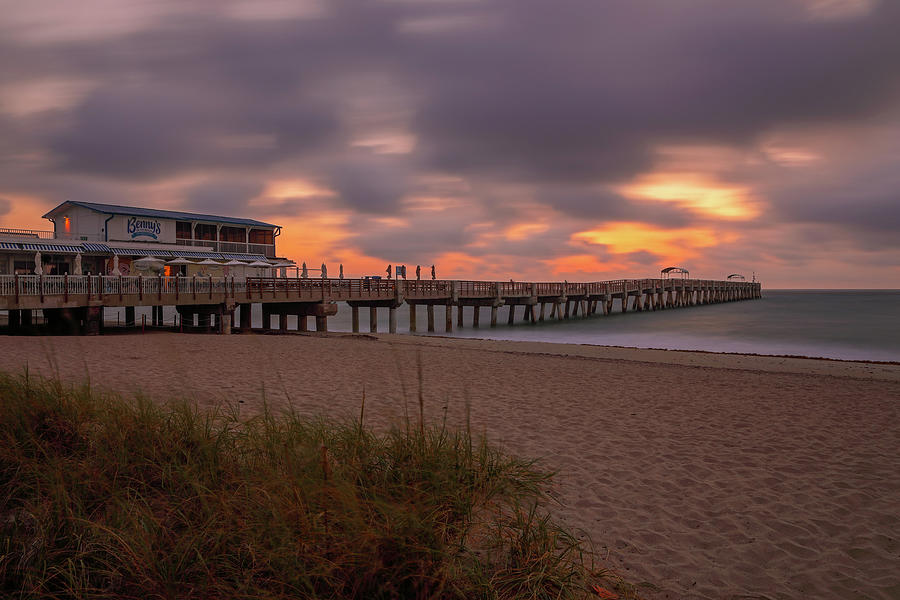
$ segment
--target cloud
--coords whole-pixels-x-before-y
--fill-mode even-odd
[[[339,243],[366,257],[425,262],[444,255],[468,269],[480,261],[496,268],[535,269],[554,261],[580,271],[604,265],[635,268],[692,252],[691,259],[710,268],[748,256],[767,260],[751,240],[771,239],[773,260],[781,265],[830,252],[808,231],[826,231],[848,245],[832,259],[850,270],[862,251],[896,246],[900,216],[895,139],[900,127],[900,2],[861,0],[761,0],[750,2],[635,0],[500,0],[424,2],[268,1],[261,7],[233,2],[155,3],[152,7],[88,0],[76,9],[39,2],[8,7],[0,32],[0,54],[17,58],[0,66],[0,196],[13,199],[12,215],[23,197],[51,204],[68,197],[270,217],[292,223],[301,250],[339,255]],[[574,237],[583,232],[613,233],[619,226],[618,250]],[[307,235],[310,222],[323,229]]]

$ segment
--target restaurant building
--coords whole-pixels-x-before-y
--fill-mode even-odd
[[[0,274],[34,274],[39,259],[42,274],[75,274],[76,257],[80,255],[81,273],[128,275],[151,266],[158,274],[211,275],[228,275],[228,264],[233,272],[236,266],[285,265],[285,260],[277,257],[276,240],[282,230],[280,226],[252,219],[76,201],[66,201],[42,216],[52,224],[52,230],[31,230],[0,228]]]

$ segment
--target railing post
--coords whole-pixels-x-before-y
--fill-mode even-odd
[[[158,277],[158,300],[162,300],[162,295],[163,279],[161,273]]]
[[[212,299],[213,293],[213,286],[212,277],[210,274],[209,279],[209,298]]]
[[[68,273],[64,273],[64,302],[67,303],[68,301]]]
[[[175,292],[175,296],[176,302],[176,304],[179,298],[179,284],[178,286],[179,277],[177,274],[174,279]]]
[[[18,306],[19,301],[20,291],[20,286],[19,275],[16,273],[14,277],[15,283],[15,297],[16,303]]]
[[[196,275],[192,275],[191,281],[192,295],[193,299],[196,300]]]
[[[40,300],[43,305],[44,299],[44,293],[43,278],[43,274],[39,275],[39,282],[38,280],[40,291]]]
[[[123,297],[123,279],[121,273],[120,273],[118,277],[118,284],[119,300],[122,301]]]
[[[143,280],[142,275],[138,275],[139,293],[139,301],[143,302],[143,284],[142,286]]]

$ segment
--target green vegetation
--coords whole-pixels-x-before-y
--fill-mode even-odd
[[[224,413],[208,414],[187,403],[131,402],[50,381],[29,379],[27,372],[22,378],[0,374],[0,597],[24,598],[596,598],[595,584],[623,592],[622,583],[604,570],[595,570],[585,546],[550,518],[545,490],[550,477],[530,462],[512,458],[463,432],[451,432],[442,427],[407,426],[383,433],[370,432],[361,421],[342,423],[265,414],[246,420]]]

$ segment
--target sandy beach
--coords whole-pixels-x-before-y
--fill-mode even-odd
[[[591,537],[601,558],[631,582],[642,584],[645,598],[783,598],[900,599],[900,365],[519,342],[384,335],[244,335],[226,336],[155,334],[94,337],[0,337],[0,369],[15,373],[24,369],[133,396],[140,393],[156,398],[189,397],[208,407],[237,402],[249,414],[260,409],[264,400],[277,410],[290,405],[303,414],[356,415],[365,387],[367,415],[379,427],[417,412],[417,356],[422,364],[426,418],[464,424],[467,397],[473,426],[512,453],[536,458],[558,472],[559,516]]]

